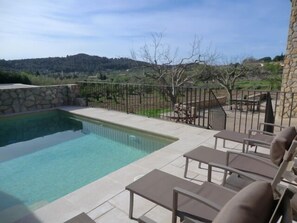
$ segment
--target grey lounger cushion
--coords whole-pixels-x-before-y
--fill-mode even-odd
[[[275,164],[279,166],[281,163],[286,150],[288,150],[297,133],[295,127],[287,127],[284,129],[276,135],[271,144],[270,155],[271,161]]]
[[[255,182],[243,189],[227,202],[225,206],[223,207],[214,220],[213,223],[225,223],[227,222],[246,223],[256,222],[261,223],[268,222],[271,216],[274,209],[274,201],[272,189],[271,184],[266,182]]]

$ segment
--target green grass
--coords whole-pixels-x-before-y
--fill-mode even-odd
[[[265,90],[269,88],[269,83],[267,81],[263,80],[252,81],[250,80],[241,80],[243,81],[238,81],[236,84],[236,89],[257,90],[262,90],[266,89]]]
[[[267,79],[263,80],[243,80],[237,81],[236,86],[235,88],[241,90],[239,89],[248,90],[280,90],[281,84],[281,80],[280,78],[272,76]]]

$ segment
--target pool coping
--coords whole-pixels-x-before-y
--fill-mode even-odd
[[[96,208],[104,204],[111,199],[125,191],[125,186],[132,182],[137,178],[156,168],[160,169],[165,166],[174,161],[181,158],[183,154],[197,147],[202,144],[212,146],[213,144],[213,137],[218,131],[209,130],[201,128],[195,127],[180,123],[176,123],[132,114],[128,114],[104,109],[75,107],[66,106],[57,108],[73,114],[100,120],[124,126],[146,132],[178,139],[178,140],[118,170],[102,178],[84,186],[79,189],[36,210],[31,214],[21,219],[21,222],[63,222],[83,212],[88,213],[94,220],[101,215],[97,213]]]

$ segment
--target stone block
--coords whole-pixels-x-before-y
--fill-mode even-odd
[[[6,100],[2,100],[2,105],[7,105],[7,106],[12,104],[13,100],[9,99],[4,99]]]
[[[84,98],[75,98],[74,103],[74,105],[83,106],[87,106],[86,99]]]
[[[0,94],[0,96],[1,100],[5,100],[9,98],[9,96],[8,92],[4,91],[3,90]]]
[[[59,103],[59,99],[58,98],[54,98],[52,101],[52,104],[54,104],[58,105]]]
[[[21,106],[18,100],[14,100],[12,104],[13,111],[16,112],[20,112],[21,110]]]
[[[37,94],[39,93],[35,90],[37,89],[26,89],[24,92],[23,90],[25,97],[29,97],[31,95]]]
[[[45,100],[40,100],[36,101],[36,104],[39,104],[43,106],[46,105],[50,104],[50,101],[43,99]]]
[[[11,107],[7,106],[0,105],[0,111],[4,111],[10,108]]]
[[[28,100],[24,102],[24,106],[29,107],[33,106],[35,103],[35,101],[33,100]]]
[[[31,94],[30,96],[26,98],[26,100],[31,101],[35,102],[33,101],[35,101],[35,97]]]
[[[48,109],[53,107],[49,104],[46,104],[41,107],[44,109]]]
[[[13,98],[17,98],[18,97],[15,91],[11,91],[10,93],[10,97]]]
[[[21,112],[26,112],[30,110],[26,107],[25,106],[21,106],[20,109]]]

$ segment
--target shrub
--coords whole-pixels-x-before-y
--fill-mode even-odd
[[[18,83],[27,84],[31,84],[31,82],[29,78],[24,74],[11,72],[1,71],[0,72],[0,83]]]

